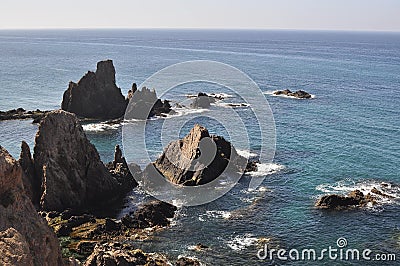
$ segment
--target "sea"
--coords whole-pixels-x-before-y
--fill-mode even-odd
[[[275,157],[271,163],[260,164],[256,173],[246,175],[227,193],[217,200],[198,206],[180,207],[169,228],[155,232],[150,239],[132,243],[148,252],[163,253],[173,260],[181,256],[197,258],[205,265],[400,265],[400,32],[356,32],[265,30],[122,30],[0,30],[0,111],[21,107],[27,110],[51,110],[60,108],[62,96],[70,81],[77,81],[89,70],[95,71],[98,60],[113,59],[117,83],[125,96],[133,83],[141,84],[149,77],[160,70],[171,65],[193,60],[208,60],[220,62],[237,68],[255,81],[266,101],[265,112],[272,110],[276,135]],[[212,105],[210,109],[192,109],[173,105],[176,117],[187,117],[187,122],[180,129],[178,138],[184,136],[195,122],[208,128],[210,132],[230,139],[228,132],[240,126],[222,111],[230,102],[240,103],[244,100],[228,89],[210,84],[183,84],[167,97],[174,103],[187,101],[187,94],[202,92],[223,94],[226,98]],[[379,199],[377,204],[351,210],[331,211],[316,209],[314,205],[318,198],[329,193],[345,194],[357,189],[368,193],[375,186],[392,197]],[[106,124],[101,121],[83,123],[83,128],[104,162],[112,161],[115,144],[123,144],[122,124]],[[0,145],[18,158],[22,139],[27,141],[32,150],[37,127],[31,120],[0,121]],[[153,159],[162,153],[164,146],[160,140],[160,124],[167,120],[173,124],[175,116],[148,120],[150,134],[146,135],[146,146]],[[124,208],[117,218],[135,209],[150,197],[140,186],[129,194]],[[283,89],[304,90],[314,95],[311,99],[298,99],[274,96],[272,92]],[[260,152],[259,134],[249,125],[250,148],[238,151],[256,158]],[[337,258],[329,258],[328,252],[322,259],[301,257],[303,249],[314,249],[319,257],[322,250],[337,249]],[[124,149],[143,169],[147,159],[142,152]],[[277,257],[277,249],[299,250],[300,255],[286,260]],[[339,256],[348,249],[360,250],[359,260]],[[254,111],[251,105],[235,108],[242,118]],[[272,258],[259,258],[256,254],[267,249],[275,249]],[[250,178],[262,178],[262,184],[254,189],[249,189]],[[362,258],[362,251],[370,249],[370,261]],[[202,251],[195,248],[199,243],[210,247]],[[211,113],[221,114],[218,120],[208,118]],[[389,260],[390,254],[397,254],[397,261]]]

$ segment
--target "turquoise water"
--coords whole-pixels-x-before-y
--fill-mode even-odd
[[[173,227],[157,234],[152,241],[136,244],[150,251],[164,252],[173,257],[184,255],[194,256],[210,265],[269,265],[271,261],[259,261],[255,255],[260,246],[255,239],[271,238],[274,245],[288,249],[335,246],[338,237],[346,237],[350,248],[369,248],[375,252],[396,253],[399,261],[400,241],[399,189],[394,186],[400,184],[400,110],[400,34],[394,33],[309,32],[283,31],[159,31],[155,30],[85,31],[0,31],[0,111],[20,107],[27,109],[54,109],[60,106],[62,95],[70,80],[76,81],[88,70],[94,70],[97,60],[113,59],[117,74],[117,83],[125,94],[133,82],[141,83],[153,73],[172,64],[190,60],[215,60],[237,67],[257,82],[271,106],[276,124],[277,140],[275,162],[279,170],[266,176],[261,188],[255,191],[247,191],[249,177],[245,177],[233,190],[219,200],[203,206],[181,209]],[[351,189],[377,186],[382,182],[391,183],[396,200],[363,210],[339,212],[326,212],[314,209],[313,205],[317,197],[329,191],[344,192]],[[1,145],[18,157],[20,141],[25,140],[32,145],[37,128],[28,121],[0,121]],[[90,125],[85,127],[88,136],[98,149],[104,162],[112,159],[114,144],[121,143],[121,127],[94,130]],[[293,90],[303,89],[316,96],[310,100],[298,100],[271,96],[272,91],[285,88]],[[176,101],[184,99],[183,90],[220,92],[221,88],[192,85],[169,95]],[[350,262],[326,260],[320,263],[327,265],[381,265],[376,262]],[[149,137],[149,147],[154,156],[163,150],[155,134]],[[201,117],[197,120],[206,124],[214,134],[226,135],[224,129]],[[212,247],[208,252],[196,252],[189,248],[199,242]],[[129,208],[136,208],[137,198],[145,197],[140,189],[133,192]],[[285,262],[274,260],[274,264],[317,264],[308,262]],[[255,154],[259,151],[255,135],[251,148]],[[160,120],[149,122],[150,128],[158,129]],[[251,109],[243,108],[238,112],[251,113]],[[218,106],[213,106],[212,111],[218,112]],[[138,164],[145,161],[138,156]],[[397,265],[394,261],[386,265]]]

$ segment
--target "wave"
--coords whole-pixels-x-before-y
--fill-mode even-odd
[[[253,172],[246,173],[252,176],[261,176],[270,175],[278,172],[285,168],[283,165],[272,163],[266,163],[268,164],[262,163],[256,163],[257,167],[257,171]]]
[[[172,108],[173,113],[166,114],[166,117],[164,118],[171,118],[176,117],[193,114],[197,114],[209,111],[209,109],[200,108],[196,108],[178,107],[174,107],[176,108]]]
[[[365,195],[370,194],[374,196],[378,204],[400,204],[400,186],[395,184],[374,180],[363,181],[357,182],[350,180],[344,180],[338,182],[334,184],[322,184],[317,186],[316,190],[324,193],[325,194],[340,194],[345,195],[355,190],[359,190]],[[371,192],[377,190],[383,193],[381,195]]]
[[[278,91],[276,90],[274,91],[267,91],[262,93],[268,95],[275,97],[278,97],[294,99],[301,100],[308,100],[305,98],[299,98],[292,96],[285,95],[283,94],[277,95],[273,94]],[[313,99],[317,97],[313,94],[309,94],[311,95],[311,99]]]
[[[236,150],[238,154],[246,158],[252,158],[257,156],[257,154],[247,150],[236,149],[238,150]]]
[[[255,237],[251,234],[243,234],[245,235],[240,235],[236,236],[227,242],[228,247],[232,248],[231,249],[236,251],[245,250],[246,248],[256,244],[259,240],[259,239]]]
[[[210,211],[206,211],[206,213],[199,215],[198,219],[203,222],[210,219],[229,219],[232,217],[232,213],[228,211],[223,211],[214,210]]]
[[[108,124],[104,122],[100,122],[102,123],[96,123],[86,124],[82,125],[84,131],[91,132],[100,132],[108,130],[114,130],[119,128],[122,124],[123,123]]]

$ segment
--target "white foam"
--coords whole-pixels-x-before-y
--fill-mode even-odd
[[[221,102],[216,102],[215,105],[220,107],[229,108],[246,108],[250,107],[250,105],[246,103],[237,103]]]
[[[180,107],[176,107],[171,109],[174,111],[172,114],[166,114],[166,118],[171,118],[176,117],[193,114],[198,114],[203,113],[209,111],[209,109],[199,108],[194,108]]]
[[[229,247],[233,250],[238,251],[243,250],[255,244],[258,240],[257,238],[250,234],[244,234],[246,235],[242,235],[236,236],[232,239],[227,242],[228,247]]]
[[[272,163],[266,164],[260,163],[256,163],[257,167],[257,171],[253,172],[246,173],[252,176],[261,176],[270,175],[278,172],[285,168],[283,165]]]
[[[108,124],[103,122],[101,123],[95,123],[82,125],[84,131],[93,132],[100,132],[108,130],[113,130],[118,129],[121,125],[121,123],[113,124]]]
[[[206,211],[206,213],[199,215],[199,221],[205,221],[208,219],[230,219],[232,216],[231,212],[225,211],[211,210],[213,211]]]
[[[230,98],[234,96],[226,93],[205,93],[209,96],[218,99],[216,100],[221,99]],[[198,94],[186,94],[188,95],[184,95],[188,98],[194,98],[198,96]]]
[[[250,152],[252,151],[238,149],[236,150],[238,154],[246,158],[250,158],[255,157],[258,155],[255,153]]]

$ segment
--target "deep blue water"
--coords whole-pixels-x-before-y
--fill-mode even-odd
[[[113,59],[117,74],[117,83],[125,95],[133,82],[140,84],[153,73],[172,64],[190,60],[213,60],[229,64],[245,72],[260,86],[273,111],[277,135],[275,163],[280,170],[266,176],[261,188],[255,191],[247,191],[248,176],[244,178],[232,191],[217,201],[201,206],[181,209],[173,227],[156,234],[153,240],[136,244],[148,251],[164,252],[175,258],[180,255],[195,256],[208,265],[268,265],[270,261],[258,261],[256,255],[261,238],[271,238],[273,247],[322,249],[328,246],[335,246],[338,237],[346,237],[349,248],[369,248],[375,252],[396,253],[400,261],[400,189],[400,150],[400,34],[392,33],[270,31],[140,30],[66,30],[62,31],[0,31],[0,111],[21,107],[28,109],[59,109],[63,93],[70,80],[77,81],[87,70],[95,70],[96,62],[108,58]],[[314,209],[313,205],[318,196],[331,191],[342,193],[355,188],[368,189],[382,182],[393,184],[389,192],[398,198],[374,207],[361,210],[338,212],[326,212]],[[1,144],[17,157],[21,140],[25,140],[32,145],[37,128],[28,121],[0,121]],[[121,143],[121,127],[93,130],[89,130],[100,125],[89,125],[87,134],[105,162],[112,159],[114,144]],[[270,96],[272,91],[286,88],[293,90],[304,89],[316,96],[310,100],[299,100]],[[203,84],[178,88],[169,98],[177,101],[184,100],[184,92],[221,92],[222,89]],[[225,128],[204,118],[207,112],[192,115],[214,133],[226,136]],[[162,148],[156,134],[150,135],[148,142],[153,156],[161,152]],[[197,252],[189,249],[199,242],[211,246],[211,251]],[[325,261],[325,265],[365,265],[366,262]],[[135,208],[137,199],[145,197],[139,189],[132,193],[131,208]],[[149,121],[150,129],[157,130],[160,120]],[[252,152],[257,153],[260,149],[256,141],[251,144]],[[277,260],[273,263],[296,265],[296,262],[283,262]],[[238,111],[245,115],[251,108],[243,108]],[[190,127],[190,123],[181,132],[182,137]],[[211,112],[217,112],[221,107],[213,106]],[[137,155],[137,162],[142,163],[144,159]],[[375,261],[366,265],[380,265]],[[229,122],[229,117],[220,118]],[[386,265],[397,265],[392,261]]]

